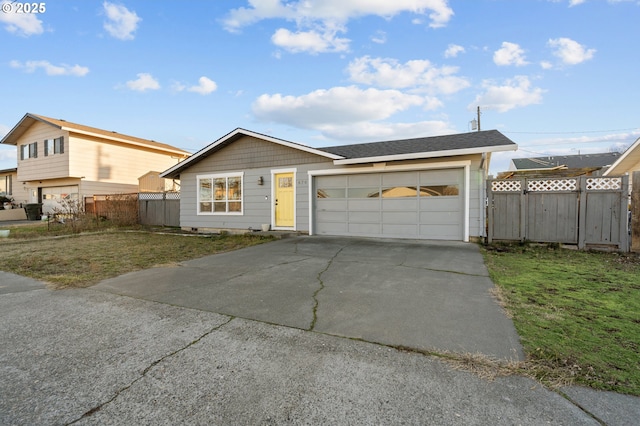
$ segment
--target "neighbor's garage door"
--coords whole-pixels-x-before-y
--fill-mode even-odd
[[[438,170],[323,176],[315,176],[315,224],[314,233],[321,235],[343,235],[453,240],[462,240],[464,231],[463,169]]]

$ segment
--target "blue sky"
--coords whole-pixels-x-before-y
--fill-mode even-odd
[[[6,134],[27,111],[163,142],[194,152],[238,127],[316,147],[467,132],[480,105],[482,130],[498,129],[521,146],[519,152],[494,154],[490,172],[506,170],[511,157],[604,152],[623,149],[640,136],[639,108],[640,30],[640,0],[320,0],[114,1],[61,0],[38,3],[38,14],[31,4],[0,0],[0,136]],[[0,146],[0,169],[16,166],[16,148]]]

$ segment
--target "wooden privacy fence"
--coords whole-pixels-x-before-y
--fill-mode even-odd
[[[126,225],[136,224],[138,220],[138,193],[124,194],[96,195],[88,197],[84,197],[84,208],[86,213],[94,215],[98,218],[103,218],[119,224]]]
[[[138,193],[138,213],[140,223],[144,225],[163,226],[171,226],[180,227],[180,192],[164,192],[162,193]]]
[[[609,246],[621,251],[629,251],[629,195],[628,176],[618,177],[595,177],[581,176],[572,178],[527,178],[487,181],[488,209],[488,242],[495,240],[508,240],[576,244],[581,250],[590,246]]]

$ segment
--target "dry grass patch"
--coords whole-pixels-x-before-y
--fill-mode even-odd
[[[51,238],[8,239],[0,242],[0,248],[3,254],[0,258],[0,270],[26,276],[49,283],[53,288],[80,287],[90,286],[102,280],[129,272],[157,266],[174,265],[182,261],[237,249],[273,240],[273,238],[251,234],[242,235],[190,236],[141,232],[113,232],[83,234]]]

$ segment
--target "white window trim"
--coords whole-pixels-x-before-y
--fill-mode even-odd
[[[197,215],[210,216],[240,216],[244,215],[244,197],[245,193],[244,188],[244,172],[230,172],[228,173],[202,174],[196,176],[196,185],[197,189],[196,194],[196,202],[197,204],[196,209]],[[200,206],[201,202],[200,195],[200,179],[212,179],[212,186],[211,190],[213,191],[213,180],[217,178],[228,178],[230,177],[240,177],[241,181],[241,197],[239,201],[241,202],[241,210],[238,212],[214,212],[213,204],[216,200],[212,199],[212,212],[200,212]],[[227,204],[230,200],[226,200]]]
[[[297,168],[288,168],[284,169],[274,169],[270,170],[271,174],[271,201],[272,199],[271,208],[271,222],[273,230],[296,230],[297,228]],[[293,227],[276,227],[275,214],[276,186],[275,175],[283,173],[293,173],[294,197],[293,203],[294,209],[293,215],[294,221]]]

